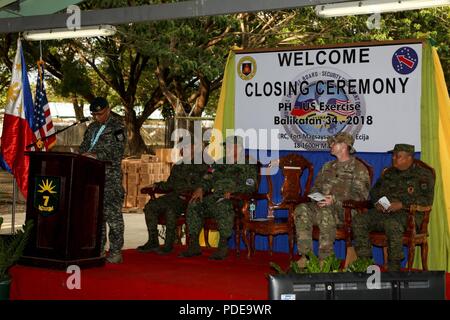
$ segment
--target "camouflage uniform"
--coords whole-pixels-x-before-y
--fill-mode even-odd
[[[372,250],[369,238],[369,231],[381,231],[385,232],[388,240],[388,267],[390,271],[394,271],[399,270],[401,260],[403,259],[402,240],[403,234],[407,225],[407,217],[410,204],[417,204],[425,206],[431,205],[433,201],[434,191],[434,180],[430,171],[413,163],[411,167],[406,170],[400,170],[394,167],[389,168],[384,174],[376,183],[370,192],[370,199],[375,204],[381,197],[386,196],[390,202],[399,201],[402,203],[404,209],[391,213],[385,213],[379,212],[376,208],[372,209],[367,213],[356,215],[353,220],[353,231],[355,242],[355,249],[359,257],[372,257]],[[415,220],[418,227],[423,219],[423,214],[418,212]]]
[[[201,202],[196,202],[189,204],[187,212],[187,221],[191,242],[187,251],[181,254],[184,256],[192,256],[201,254],[198,242],[199,234],[203,226],[203,219],[209,217],[213,218],[217,221],[220,237],[218,250],[210,257],[213,259],[224,259],[227,254],[227,239],[231,236],[235,214],[233,209],[232,200],[222,198],[226,192],[237,193],[250,193],[256,191],[257,175],[257,166],[252,164],[225,164],[225,158],[222,164],[215,163],[210,166],[209,173],[202,181],[202,189],[206,192],[211,190],[212,194],[206,195]]]
[[[201,186],[200,181],[207,172],[208,166],[205,164],[177,164],[172,167],[169,178],[166,182],[160,182],[155,185],[159,190],[171,192],[156,199],[149,201],[144,208],[145,218],[149,236],[149,240],[145,245],[137,248],[142,251],[152,251],[159,248],[158,241],[158,229],[157,231],[158,217],[161,214],[165,214],[166,220],[166,233],[165,246],[162,252],[171,252],[175,238],[176,228],[176,222],[180,214],[184,212],[186,208],[186,202],[180,193],[186,192],[190,192]]]
[[[328,256],[332,253],[336,232],[336,226],[343,223],[343,213],[342,202],[347,199],[362,200],[367,199],[370,186],[370,181],[367,169],[362,163],[352,156],[350,159],[344,162],[340,162],[336,160],[326,163],[317,176],[313,187],[310,193],[319,192],[325,195],[332,195],[334,200],[332,205],[320,208],[315,202],[302,203],[296,207],[294,216],[297,236],[297,242],[299,254],[307,254],[312,251],[312,229],[313,225],[317,225],[320,229],[319,248],[319,257],[324,258]]]
[[[121,161],[123,157],[126,140],[126,132],[124,128],[123,123],[119,116],[111,113],[109,118],[105,124],[105,128],[98,140],[90,151],[91,142],[101,128],[102,124],[96,121],[90,124],[85,132],[83,140],[80,146],[80,153],[90,152],[95,153],[98,160],[102,160],[111,161],[111,164],[106,165],[105,179],[104,198],[103,224],[102,231],[102,242],[101,247],[103,252],[106,241],[106,222],[109,226],[110,255],[120,254],[124,241],[124,223],[122,213],[122,209],[124,197],[124,191],[122,183]]]

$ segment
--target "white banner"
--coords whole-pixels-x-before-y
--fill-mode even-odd
[[[391,44],[309,49],[250,53],[236,51],[235,114],[235,129],[241,129],[247,132],[251,129],[262,130],[278,129],[279,150],[328,150],[327,138],[339,132],[348,132],[355,137],[355,150],[363,152],[385,152],[393,148],[395,143],[406,143],[415,145],[416,151],[420,151],[420,116],[422,43],[396,43]],[[258,148],[265,149],[264,143]],[[254,148],[246,142],[246,147]]]

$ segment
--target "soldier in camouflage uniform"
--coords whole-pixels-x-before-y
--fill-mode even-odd
[[[192,144],[191,153],[192,159],[187,161],[181,161],[172,167],[169,178],[166,182],[155,183],[154,187],[163,191],[171,191],[171,192],[148,202],[144,209],[146,223],[148,231],[149,239],[145,244],[136,248],[140,252],[149,252],[154,251],[162,254],[171,253],[176,234],[176,223],[179,216],[186,210],[187,204],[184,193],[193,191],[200,187],[201,180],[207,172],[208,168],[207,164],[194,164],[193,158],[195,150],[193,149],[194,144]],[[157,226],[158,224],[158,216],[165,213],[166,221],[165,244],[161,250],[159,247]]]
[[[243,152],[240,140],[233,136],[233,139],[228,139],[226,157],[212,164],[209,169],[208,174],[202,181],[202,187],[195,192],[188,207],[187,214],[187,222],[190,238],[190,242],[187,251],[181,253],[179,257],[189,257],[201,255],[201,251],[198,240],[200,232],[203,226],[203,219],[209,217],[216,219],[220,236],[218,248],[210,257],[210,259],[217,260],[224,260],[228,253],[227,239],[231,236],[232,232],[235,213],[230,198],[232,193],[251,193],[256,191],[257,175],[257,166],[244,161],[238,161],[242,159]],[[203,197],[203,194],[207,192],[211,193]]]
[[[109,233],[110,251],[107,261],[111,263],[122,263],[122,258],[121,251],[124,241],[124,223],[121,210],[123,205],[124,195],[124,191],[122,183],[121,161],[123,157],[126,140],[126,133],[121,118],[115,114],[111,113],[107,100],[101,97],[96,97],[90,105],[90,109],[95,121],[88,126],[79,150],[81,154],[101,160],[111,161],[111,164],[106,164],[104,195],[103,223],[102,230],[102,242],[101,247],[103,252],[106,241],[106,222],[109,227]]]
[[[372,257],[372,250],[369,238],[369,231],[382,231],[386,233],[388,246],[388,267],[389,271],[396,271],[400,270],[401,260],[403,259],[402,238],[407,224],[409,205],[414,204],[425,206],[432,205],[434,194],[434,179],[432,173],[428,170],[415,164],[414,161],[414,146],[406,144],[397,144],[392,151],[393,153],[393,167],[389,168],[384,174],[376,183],[370,192],[370,198],[375,207],[367,213],[355,215],[353,222],[353,230],[356,252],[359,257]],[[384,196],[387,197],[391,204],[386,210],[377,201]],[[423,219],[423,213],[417,212],[415,218],[416,226],[419,227]]]
[[[342,224],[344,211],[342,206],[342,202],[347,199],[363,200],[367,199],[370,186],[370,180],[367,168],[359,161],[349,154],[355,151],[353,147],[354,139],[350,134],[341,132],[329,139],[330,151],[337,159],[324,164],[317,176],[314,185],[311,190],[311,193],[319,192],[327,199],[317,202],[302,203],[296,207],[294,215],[297,238],[298,251],[301,257],[297,264],[303,269],[307,260],[306,255],[312,251],[312,231],[313,225],[317,225],[320,230],[319,245],[319,259],[324,259],[332,253],[333,249],[333,243],[335,239],[337,225]]]

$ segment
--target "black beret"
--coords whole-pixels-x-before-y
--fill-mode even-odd
[[[102,110],[107,107],[108,107],[108,103],[106,99],[102,97],[98,97],[94,98],[90,105],[90,111],[93,112],[98,112]]]

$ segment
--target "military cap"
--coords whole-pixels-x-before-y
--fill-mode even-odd
[[[404,144],[396,144],[394,147],[394,149],[387,152],[398,152],[402,151],[407,152],[413,154],[414,154],[415,150],[415,149],[414,145]]]
[[[98,112],[108,107],[108,103],[106,99],[102,97],[98,97],[94,98],[90,105],[90,111],[93,112]]]
[[[356,151],[355,150],[353,146],[354,142],[354,137],[348,133],[346,132],[340,132],[334,136],[329,137],[328,139],[328,143],[330,146],[333,142],[336,143],[344,143],[351,147],[350,149],[350,153],[354,153]]]

